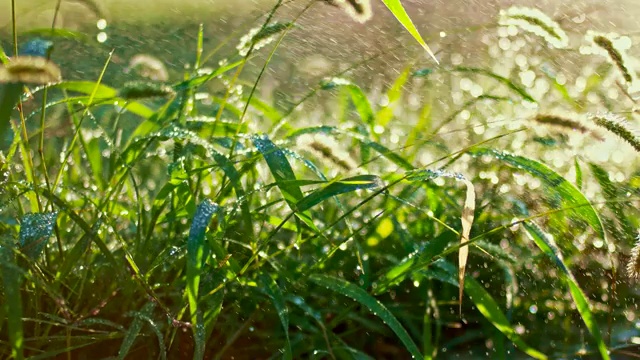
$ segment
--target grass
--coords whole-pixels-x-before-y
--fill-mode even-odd
[[[640,331],[635,311],[640,193],[635,86],[621,75],[619,62],[632,57],[622,49],[609,49],[622,57],[591,56],[589,37],[558,50],[548,45],[541,31],[570,35],[575,41],[580,35],[522,7],[512,29],[490,26],[477,30],[501,38],[487,42],[487,60],[468,65],[441,50],[439,65],[400,64],[397,80],[378,95],[351,77],[349,70],[325,76],[287,108],[260,99],[257,91],[283,38],[296,31],[301,14],[322,10],[325,4],[301,1],[300,12],[285,21],[277,20],[282,1],[250,25],[257,29],[228,40],[243,44],[237,53],[223,54],[204,48],[203,26],[197,32],[191,66],[182,75],[162,84],[132,72],[130,81],[116,89],[105,75],[114,55],[106,55],[98,79],[53,82],[29,76],[56,65],[41,58],[35,67],[1,55],[3,76],[17,76],[1,84],[0,231],[0,354],[7,358],[76,358],[88,356],[123,358],[246,358],[329,359],[489,357],[494,358],[617,358],[637,356]],[[47,58],[51,49],[45,40],[21,44],[15,42]],[[257,78],[242,77],[246,65],[262,62]],[[46,36],[55,43],[59,30]]]

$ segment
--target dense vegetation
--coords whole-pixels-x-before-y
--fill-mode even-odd
[[[202,26],[194,44],[194,62],[180,77],[168,77],[151,58],[141,58],[126,85],[111,87],[107,78],[65,81],[49,57],[59,36],[81,39],[71,31],[52,31],[0,51],[0,253],[1,261],[0,354],[5,357],[232,358],[360,359],[440,358],[617,358],[637,356],[640,331],[636,277],[640,274],[640,215],[640,150],[637,65],[629,36],[611,33],[572,33],[538,10],[513,7],[496,14],[496,23],[474,31],[487,32],[477,47],[486,48],[486,66],[468,66],[460,54],[437,53],[440,63],[425,67],[398,63],[399,77],[379,94],[361,86],[352,74],[364,61],[326,77],[286,106],[261,99],[257,90],[282,39],[295,30],[297,18],[278,19],[281,2],[255,21],[244,37],[230,36],[239,51],[226,55],[204,47]],[[362,22],[371,15],[367,1],[331,0],[328,5],[310,1],[300,14],[329,5],[341,7]],[[262,60],[262,72],[253,80],[242,76],[246,65]],[[388,2],[400,22],[412,31],[401,9]],[[111,56],[105,57],[101,75],[111,65]]]

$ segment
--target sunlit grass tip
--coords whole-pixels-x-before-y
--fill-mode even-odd
[[[533,34],[543,37],[548,43],[557,48],[563,48],[567,47],[569,43],[569,39],[564,30],[560,27],[558,23],[553,20],[540,10],[533,8],[512,6],[508,9],[500,11],[499,24],[503,26],[515,26]]]
[[[617,135],[631,145],[636,151],[640,152],[640,137],[637,130],[633,129],[630,125],[627,120],[617,115],[610,113],[599,113],[595,114],[590,114],[589,117],[596,125],[605,129]]]
[[[625,51],[631,48],[632,42],[628,36],[621,36],[615,33],[611,33],[605,34],[589,30],[584,37],[589,45],[580,47],[580,53],[587,55],[594,54],[606,57],[617,69],[627,85],[634,85],[637,81],[637,77],[633,70],[632,60]]]
[[[631,256],[627,265],[627,271],[628,275],[632,278],[640,278],[640,233],[636,238],[636,242],[631,251]]]
[[[332,137],[319,133],[317,134],[309,134],[301,136],[297,139],[297,143],[298,147],[311,153],[346,172],[353,172],[358,166],[353,160],[350,154],[342,149],[339,143]]]
[[[364,23],[372,18],[372,14],[373,16],[370,0],[325,0],[323,1],[329,4],[338,7],[345,12],[354,20],[360,23]]]

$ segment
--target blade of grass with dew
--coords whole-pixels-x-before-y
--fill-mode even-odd
[[[167,359],[167,353],[164,341],[164,337],[160,329],[160,327],[149,315],[142,312],[137,312],[133,315],[137,318],[147,323],[156,337],[158,341],[158,347],[159,355],[160,359],[165,360]]]
[[[295,184],[296,178],[292,168],[283,151],[278,147],[265,135],[261,136],[253,136],[252,141],[258,150],[263,156],[266,161],[272,175],[275,179],[278,186],[285,200],[289,205],[292,210],[296,211],[296,203],[304,198],[304,196],[299,186]],[[313,230],[319,232],[313,222],[311,215],[307,212],[297,212],[294,214]]]
[[[366,95],[359,86],[347,81],[339,81],[335,79],[330,80],[322,83],[322,89],[329,90],[336,88],[341,88],[346,90],[362,121],[368,128],[369,133],[374,134],[374,128],[375,124],[374,120],[375,116],[370,103]]]
[[[430,48],[423,39],[406,12],[400,1],[401,0],[380,0],[384,3],[394,16],[405,28],[424,49],[435,62],[439,63],[434,54]]]
[[[342,194],[362,189],[374,189],[382,186],[382,181],[377,175],[358,175],[358,176],[347,178],[333,182],[322,188],[313,192],[297,202],[296,205],[296,209],[301,212],[304,212],[327,199]]]
[[[538,247],[555,262],[556,266],[560,269],[564,280],[567,284],[575,305],[583,321],[596,342],[599,352],[603,359],[609,360],[610,358],[608,350],[600,332],[598,325],[590,309],[589,302],[587,298],[580,288],[575,278],[564,261],[562,254],[552,238],[548,235],[532,221],[523,222],[524,227],[531,238]]]
[[[22,280],[22,271],[17,265],[13,249],[8,245],[9,241],[5,239],[0,239],[4,241],[0,245],[0,273],[2,280],[4,299],[3,309],[6,315],[8,335],[8,342],[11,348],[11,358],[16,359],[24,359],[24,334],[22,316],[23,312],[21,290]]]
[[[506,164],[529,173],[540,180],[546,185],[546,189],[558,194],[567,207],[574,207],[573,211],[593,229],[597,235],[606,240],[604,228],[598,214],[589,201],[573,184],[547,166],[535,160],[520,156],[485,148],[477,148],[467,151],[471,156],[490,156]]]
[[[32,213],[26,214],[22,217],[19,236],[19,242],[22,252],[32,259],[36,259],[41,253],[43,251],[47,241],[52,235],[57,216],[57,212],[51,212],[49,213]]]
[[[461,217],[462,228],[460,240],[461,243],[465,243],[469,241],[469,237],[474,218],[476,193],[473,184],[465,178],[460,177],[458,180],[463,182],[466,187],[466,195]],[[459,259],[459,283],[461,284],[459,294],[459,313],[462,314],[462,303],[464,283],[466,267],[469,252],[468,245],[460,247],[458,259]]]
[[[192,325],[196,326],[199,322],[198,315],[198,299],[200,280],[205,259],[205,232],[213,216],[219,209],[218,205],[208,200],[205,200],[198,205],[192,221],[187,242],[186,283],[186,291],[188,299]],[[199,339],[195,339],[197,344]],[[199,340],[204,341],[204,339]]]
[[[138,313],[147,317],[151,316],[151,315],[156,305],[152,302],[147,302],[139,312],[134,312],[130,313],[134,318],[121,344],[121,346],[118,352],[118,360],[124,360],[131,349],[142,328],[144,324],[144,320],[140,317],[135,315]]]
[[[406,330],[391,312],[379,301],[359,287],[341,278],[320,274],[313,274],[310,278],[311,281],[332,291],[351,298],[370,310],[374,315],[378,317],[386,323],[398,337],[412,357],[418,359],[422,359],[423,357],[418,348]]]
[[[396,79],[391,87],[387,92],[386,97],[387,101],[387,105],[385,106],[376,113],[375,120],[375,124],[384,127],[386,127],[393,117],[395,109],[403,93],[403,87],[410,77],[411,71],[411,66],[407,66],[403,71]]]
[[[600,186],[603,195],[606,201],[605,204],[611,211],[618,221],[622,229],[615,228],[613,231],[617,234],[616,238],[621,240],[626,238],[630,243],[633,239],[636,232],[632,222],[627,216],[630,212],[625,207],[625,203],[615,201],[623,196],[619,195],[619,189],[612,183],[606,170],[594,163],[589,163],[590,169]]]
[[[283,357],[286,359],[292,359],[292,352],[289,334],[289,312],[284,299],[282,292],[280,288],[272,277],[265,273],[261,273],[258,277],[260,288],[270,299],[275,308],[282,325],[286,340],[286,345]]]
[[[481,314],[495,327],[523,352],[535,359],[547,359],[547,356],[529,345],[522,339],[511,325],[493,297],[483,288],[485,287],[471,277],[467,277],[464,290]],[[443,260],[439,260],[434,263],[435,271],[426,271],[425,274],[436,279],[458,287],[456,277],[456,270],[454,265]]]
[[[487,76],[492,78],[507,86],[509,88],[521,96],[523,99],[536,104],[536,100],[525,90],[521,87],[517,85],[507,78],[506,78],[488,70],[479,68],[463,67],[454,67],[451,71],[457,72],[478,74]]]

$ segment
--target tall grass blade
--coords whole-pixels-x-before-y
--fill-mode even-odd
[[[599,352],[603,359],[610,360],[609,352],[600,332],[598,325],[594,316],[590,309],[589,302],[587,298],[580,288],[575,278],[564,261],[561,251],[556,245],[554,240],[542,231],[535,223],[530,221],[524,223],[524,227],[529,235],[538,247],[555,262],[556,266],[560,269],[564,280],[566,282],[577,309],[583,321],[596,342]]]
[[[351,177],[333,182],[321,189],[315,191],[305,197],[296,203],[296,207],[298,211],[303,212],[311,208],[327,199],[337,195],[351,192],[362,189],[374,189],[379,187],[382,185],[382,181],[377,175],[358,175],[360,176]]]
[[[118,353],[118,360],[124,360],[127,356],[140,332],[144,324],[144,318],[149,318],[152,313],[156,305],[152,302],[147,302],[139,312],[133,312],[132,314],[134,318],[128,330],[125,335]]]
[[[281,290],[275,281],[275,280],[265,273],[261,273],[259,277],[260,286],[261,290],[265,292],[272,302],[280,319],[286,339],[286,347],[284,353],[284,358],[289,360],[292,359],[292,352],[289,334],[289,312],[287,307]]]
[[[515,345],[522,351],[533,358],[538,359],[547,359],[546,355],[528,345],[518,334],[514,328],[513,328],[493,297],[485,290],[484,286],[477,282],[474,278],[468,277],[465,282],[465,292],[473,302],[479,312]],[[442,260],[436,262],[436,271],[427,273],[434,278],[451,284],[457,286],[458,284],[455,278],[455,266]]]
[[[472,156],[490,156],[517,169],[525,171],[538,178],[546,185],[545,189],[555,193],[560,196],[562,202],[568,207],[573,207],[573,212],[593,229],[600,238],[606,239],[604,228],[599,216],[587,198],[570,182],[547,166],[535,160],[520,156],[485,148],[478,148],[468,151]]]
[[[423,39],[406,12],[400,1],[401,0],[382,0],[382,1],[396,18],[414,38],[425,50],[433,60],[437,63],[439,62],[430,48]]]
[[[521,96],[523,99],[536,104],[536,100],[523,88],[517,85],[509,79],[499,75],[491,71],[485,69],[466,67],[456,67],[452,69],[455,72],[470,73],[484,75],[492,78],[505,85],[512,90]]]
[[[311,281],[330,290],[348,297],[356,301],[370,310],[375,315],[385,322],[394,332],[398,337],[412,357],[416,359],[423,359],[422,354],[407,331],[391,312],[379,301],[370,295],[365,291],[359,287],[343,279],[327,275],[319,274],[313,274],[310,278]]]

